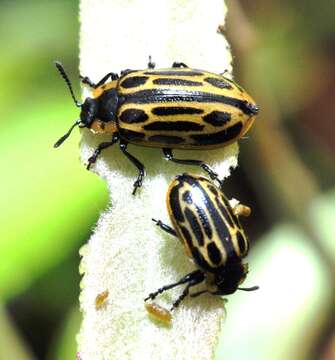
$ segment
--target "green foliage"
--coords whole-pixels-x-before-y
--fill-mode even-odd
[[[72,360],[76,358],[77,347],[76,340],[76,336],[79,331],[81,320],[81,315],[78,308],[74,306],[71,310],[65,320],[61,330],[58,337],[57,341],[51,349],[51,352],[48,357],[52,360]]]
[[[0,340],[0,359],[30,360],[33,360],[32,355],[26,347],[21,338],[19,337],[15,327],[11,322],[1,303],[0,305],[0,331],[1,335]]]
[[[227,359],[231,360],[248,359],[252,360],[279,359],[307,359],[312,358],[310,354],[318,340],[319,333],[332,305],[332,291],[329,285],[333,280],[333,275],[328,272],[323,260],[316,252],[301,229],[292,224],[283,224],[277,226],[270,232],[252,249],[249,258],[249,274],[244,284],[245,286],[260,285],[258,292],[248,293],[238,292],[231,297],[226,305],[227,313],[227,318],[222,325],[222,331],[216,355],[216,360]],[[332,226],[335,210],[335,191],[325,196],[321,197],[315,201],[311,208],[311,220],[317,231],[321,233],[325,244],[332,244],[332,252],[335,258],[335,248],[333,244],[333,231]]]
[[[2,55],[0,59],[0,76],[4,85],[0,90],[2,102],[0,125],[0,144],[1,156],[0,163],[2,170],[0,217],[2,226],[0,230],[0,251],[2,258],[0,265],[0,295],[2,299],[9,299],[19,292],[26,289],[49,269],[59,263],[72,252],[77,250],[86,237],[90,229],[107,200],[107,195],[102,181],[85,170],[78,160],[78,132],[60,149],[56,150],[51,146],[67,129],[71,123],[78,115],[67,92],[65,85],[54,68],[52,61],[56,58],[63,60],[69,69],[74,68],[73,60],[77,55],[78,23],[76,19],[77,2],[66,1],[52,2],[37,1],[32,2],[18,1],[1,3],[0,30],[7,40],[2,42]]]
[[[99,211],[107,201],[102,181],[85,171],[74,154],[78,153],[78,137],[73,136],[70,141],[59,150],[53,149],[52,145],[59,135],[63,133],[73,115],[58,105],[45,103],[28,109],[18,109],[7,116],[9,127],[9,135],[4,136],[0,144],[0,151],[8,154],[1,158],[1,168],[7,170],[3,173],[0,195],[3,200],[0,205],[1,222],[0,251],[2,258],[0,266],[0,286],[2,296],[7,298],[30,285],[33,280],[60,261],[75,248],[80,246],[79,242],[83,240]]]

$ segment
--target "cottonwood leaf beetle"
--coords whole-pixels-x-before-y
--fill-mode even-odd
[[[204,289],[194,292],[189,296],[196,297],[207,292],[213,295],[229,295],[238,290],[250,291],[257,290],[258,286],[247,288],[239,286],[245,279],[248,272],[248,265],[241,260],[248,254],[249,242],[239,221],[239,216],[249,216],[250,208],[238,205],[232,208],[221,187],[220,188],[204,177],[183,174],[177,177],[169,186],[166,199],[168,211],[173,227],[165,224],[158,220],[152,219],[162,230],[180,239],[184,247],[187,256],[191,258],[197,269],[186,275],[177,282],[164,286],[149,295],[144,301],[153,300],[160,294],[179,285],[186,285],[182,293],[172,306],[171,310],[177,308],[183,299],[188,296],[192,287],[199,284],[204,283]]]
[[[108,73],[96,84],[87,77],[81,77],[81,81],[92,88],[92,97],[87,97],[82,104],[76,99],[69,78],[60,62],[55,62],[56,67],[66,82],[75,105],[81,109],[80,116],[66,133],[55,143],[55,147],[60,146],[70,135],[72,131],[76,126],[88,128],[96,134],[111,134],[111,141],[100,143],[88,161],[87,169],[95,163],[102,150],[119,142],[119,148],[138,170],[138,175],[134,185],[133,195],[142,184],[144,173],[144,166],[138,159],[127,151],[128,143],[144,146],[162,148],[165,159],[181,164],[199,166],[208,173],[211,179],[215,180],[219,176],[206,164],[200,160],[174,158],[173,149],[184,149],[205,150],[219,148],[235,142],[247,132],[253,123],[258,112],[258,107],[253,99],[237,84],[226,77],[206,71],[189,68],[183,63],[174,63],[171,68],[155,70],[150,58],[147,70],[123,70],[120,75],[113,73]]]

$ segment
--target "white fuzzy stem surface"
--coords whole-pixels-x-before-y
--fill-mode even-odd
[[[134,197],[130,194],[137,173],[133,166],[121,153],[117,145],[104,151],[92,170],[107,181],[110,194],[110,207],[102,214],[93,234],[82,252],[83,257],[81,267],[84,274],[80,299],[83,320],[78,339],[80,357],[84,360],[98,359],[203,360],[212,359],[224,313],[224,304],[221,298],[205,295],[195,299],[186,299],[174,313],[171,326],[164,326],[150,319],[144,307],[143,299],[151,292],[162,286],[176,281],[195,268],[191,261],[187,258],[180,242],[160,231],[151,221],[153,217],[169,223],[165,200],[168,185],[175,176],[184,172],[202,173],[197,167],[178,165],[165,161],[160,150],[130,145],[127,150],[145,164],[146,172],[143,186]],[[82,74],[96,81],[109,71],[118,72],[125,68],[140,69],[146,68],[149,54],[158,67],[170,67],[174,61],[183,62],[192,67],[216,72],[231,71],[231,56],[227,42],[216,30],[224,21],[226,10],[223,0],[131,0],[82,0],[80,6],[81,31],[80,52],[80,69]],[[238,145],[234,144],[225,148],[208,151],[175,151],[176,157],[201,159],[208,163],[223,178],[229,175],[229,169],[237,165]],[[105,136],[94,135],[84,130],[81,145],[81,157],[85,164],[99,143],[110,139]],[[182,286],[158,296],[157,302],[168,309],[182,291]],[[110,293],[106,301],[98,310],[95,305],[96,296],[106,290]]]

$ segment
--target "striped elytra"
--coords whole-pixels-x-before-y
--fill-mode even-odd
[[[200,159],[176,159],[172,153],[172,149],[185,149],[206,150],[225,146],[238,140],[247,132],[252,125],[258,112],[258,108],[253,99],[238,85],[226,77],[205,71],[188,68],[184,63],[174,63],[172,68],[162,69],[153,69],[153,63],[149,62],[147,70],[123,70],[120,75],[113,73],[108,73],[99,81],[95,84],[87,77],[81,77],[82,83],[92,87],[92,97],[87,97],[82,104],[75,97],[71,83],[62,65],[56,61],[56,66],[68,87],[75,105],[81,109],[80,117],[60,139],[55,143],[54,147],[60,146],[70,135],[75,126],[88,128],[96,134],[110,134],[110,141],[101,142],[88,160],[87,169],[94,164],[104,149],[119,143],[120,149],[136,168],[138,173],[134,186],[133,194],[141,187],[145,172],[145,167],[134,155],[129,153],[127,149],[128,143],[152,147],[162,148],[165,159],[181,164],[199,166],[206,171],[212,180],[218,179],[218,175],[206,164]],[[212,250],[213,258],[215,258],[215,250]]]
[[[243,258],[247,255],[249,246],[248,240],[239,221],[239,216],[249,216],[251,209],[239,203],[232,208],[228,200],[223,193],[222,189],[217,187],[214,183],[205,178],[184,173],[173,180],[169,186],[166,199],[168,211],[173,228],[159,220],[153,219],[157,226],[169,234],[178,238],[182,242],[186,254],[193,262],[197,269],[185,275],[174,283],[163,286],[150,294],[145,300],[154,300],[159,294],[181,285],[185,286],[181,294],[172,305],[171,310],[176,309],[186,296],[196,297],[207,292],[213,295],[228,295],[233,293],[237,290],[252,291],[258,289],[258,285],[247,288],[240,287],[248,274],[248,264],[242,262]],[[199,290],[191,292],[191,288],[200,284],[204,285]]]
[[[206,178],[187,174],[179,175],[170,185],[167,194],[167,205],[170,218],[178,235],[186,249],[186,254],[191,254],[196,264],[204,270],[215,273],[218,268],[222,268],[228,262],[241,259],[247,255],[249,246],[248,240],[238,219],[223,192],[210,181]]]
[[[233,82],[225,77],[204,71],[185,68],[174,68],[170,69],[134,71],[124,76],[117,86],[119,101],[117,116],[118,127],[135,133],[144,134],[144,136],[124,138],[128,141],[146,146],[194,149],[207,149],[220,147],[232,143],[244,135],[252,125],[258,110],[254,100],[242,89]],[[138,112],[142,114],[143,121],[133,121],[132,112]]]

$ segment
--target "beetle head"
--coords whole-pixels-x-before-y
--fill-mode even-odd
[[[55,61],[55,65],[68,86],[71,96],[76,106],[81,108],[80,117],[70,128],[67,133],[60,138],[54,145],[54,147],[60,146],[70,135],[72,131],[76,126],[89,128],[95,132],[105,132],[106,123],[110,123],[107,130],[113,132],[117,131],[115,121],[118,102],[118,98],[116,89],[112,88],[105,91],[97,98],[91,98],[89,97],[85,99],[84,103],[80,103],[75,97],[71,83],[61,63]]]
[[[205,293],[209,293],[215,295],[228,295],[233,293],[237,290],[249,291],[253,291],[259,289],[259,287],[255,286],[247,288],[243,288],[239,287],[239,286],[245,279],[248,272],[248,268],[247,264],[243,264],[239,261],[232,261],[228,264],[225,264],[225,266],[215,273],[208,276],[206,281],[207,282],[207,286],[206,290],[203,290],[190,294],[191,297],[196,297],[200,295]]]
[[[96,99],[91,98],[87,97],[81,107],[80,119],[82,127],[85,127],[90,128],[93,122],[97,116],[98,110],[98,104]]]
[[[248,271],[247,266],[238,261],[234,263],[226,264],[225,269],[215,274],[214,278],[214,282],[217,288],[212,294],[219,295],[228,295],[233,293],[237,290],[250,291],[258,290],[258,286],[247,288],[242,288],[238,286],[245,280]]]

